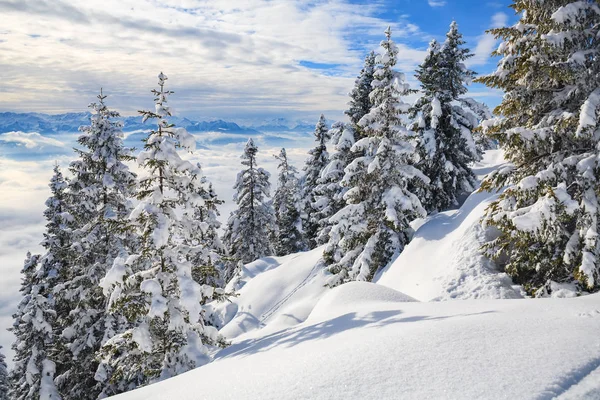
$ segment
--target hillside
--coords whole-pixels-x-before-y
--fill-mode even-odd
[[[494,232],[485,231],[479,223],[483,210],[497,194],[473,192],[459,209],[438,214],[416,222],[416,236],[396,261],[378,277],[377,284],[352,282],[332,290],[324,286],[327,276],[319,262],[322,248],[283,257],[269,257],[246,265],[238,278],[230,283],[228,289],[236,289],[240,296],[214,309],[223,325],[221,332],[233,341],[230,347],[216,354],[215,362],[169,380],[116,397],[123,400],[152,399],[206,399],[393,398],[459,398],[463,399],[530,398],[597,398],[600,392],[600,350],[596,332],[600,327],[600,295],[571,299],[522,299],[521,291],[506,275],[494,269],[494,265],[479,254],[479,246]],[[489,151],[475,169],[479,179],[504,163],[501,151]]]

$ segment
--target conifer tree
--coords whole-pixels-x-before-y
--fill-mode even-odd
[[[258,168],[256,158],[258,150],[252,139],[249,139],[245,147],[241,162],[246,168],[239,173],[234,188],[236,192],[233,197],[237,205],[237,209],[231,213],[228,220],[224,238],[225,243],[230,255],[235,259],[245,264],[274,253],[270,239],[271,233],[274,228],[275,221],[273,207],[269,200],[270,185],[269,180],[270,174],[262,168]]]
[[[50,182],[51,196],[47,199],[44,213],[47,223],[42,244],[46,251],[43,256],[32,256],[29,252],[24,264],[21,291],[23,297],[16,312],[13,316],[14,321],[12,330],[16,337],[16,341],[13,346],[15,368],[11,376],[11,398],[16,400],[51,399],[56,400],[61,398],[54,382],[57,366],[55,360],[63,355],[59,340],[60,330],[57,323],[58,317],[66,312],[57,308],[55,293],[59,290],[67,275],[72,257],[71,251],[72,239],[71,225],[72,219],[66,197],[67,184],[57,164]]]
[[[421,83],[422,94],[410,111],[412,117],[418,120],[410,127],[419,133],[419,142],[417,150],[420,159],[417,167],[431,180],[430,184],[424,187],[415,186],[427,212],[442,211],[457,205],[460,196],[473,190],[475,178],[469,164],[480,157],[471,132],[475,128],[471,113],[454,103],[467,92],[466,86],[475,74],[464,66],[464,61],[472,56],[469,50],[461,47],[465,43],[458,31],[457,24],[452,22],[445,42],[442,47],[434,39],[430,44],[425,61],[418,67],[415,75]]]
[[[5,361],[5,356],[2,352],[2,346],[0,346],[0,400],[9,400],[9,383],[7,365]]]
[[[199,194],[202,182],[200,169],[190,162],[183,160],[177,152],[178,148],[194,149],[196,139],[183,128],[177,128],[167,121],[171,114],[167,100],[172,91],[165,90],[166,76],[161,72],[158,77],[159,90],[152,91],[155,97],[155,111],[140,111],[144,120],[157,119],[157,127],[151,131],[145,141],[144,149],[136,160],[144,169],[147,175],[140,180],[137,196],[139,203],[128,218],[138,227],[141,238],[139,253],[124,259],[118,256],[101,284],[110,297],[109,306],[114,315],[126,317],[129,328],[108,340],[101,350],[101,360],[95,376],[104,386],[102,396],[118,393],[182,373],[210,361],[207,347],[224,343],[214,328],[205,324],[203,304],[220,290],[207,284],[198,284],[192,275],[192,262],[204,249],[201,244],[190,243],[194,233],[190,231],[194,209],[204,201]]]
[[[345,169],[359,153],[351,151],[352,147],[356,141],[358,135],[354,124],[348,124],[340,122],[335,122],[329,132],[331,136],[330,143],[333,149],[329,162],[323,170],[319,178],[317,187],[315,189],[315,201],[312,206],[316,210],[315,217],[318,221],[318,232],[316,240],[318,245],[323,245],[329,241],[329,234],[332,224],[330,218],[343,208],[346,204],[344,199],[344,195],[347,190],[341,183],[345,173]]]
[[[329,159],[326,144],[330,137],[324,115],[321,115],[316,125],[314,133],[317,143],[313,149],[309,150],[309,156],[303,169],[305,173],[302,188],[302,224],[304,236],[310,250],[317,246],[316,240],[319,228],[319,220],[314,205],[317,196],[316,189],[320,175],[322,171],[328,163]]]
[[[365,133],[365,137],[357,141],[352,147],[352,151],[361,151],[362,155],[353,160],[346,169],[342,184],[348,188],[344,196],[347,205],[330,219],[334,222],[324,254],[324,260],[333,276],[329,279],[329,285],[334,286],[350,280],[371,281],[379,270],[389,264],[402,250],[411,238],[412,233],[409,222],[425,213],[416,195],[408,190],[409,180],[419,177],[426,182],[427,178],[411,165],[411,158],[414,148],[411,135],[404,125],[401,114],[408,112],[408,105],[402,102],[401,97],[411,92],[404,80],[404,75],[393,70],[397,60],[398,48],[391,39],[391,29],[387,27],[385,40],[380,43],[385,52],[378,56],[370,97],[373,107],[359,122]]]
[[[371,101],[369,97],[372,89],[371,85],[374,77],[375,65],[375,53],[372,51],[365,57],[364,66],[359,75],[355,81],[355,86],[349,94],[350,98],[349,107],[345,112],[349,117],[352,124],[356,125],[364,115],[368,114],[371,108]]]
[[[279,162],[278,166],[279,172],[278,183],[278,187],[273,197],[273,206],[275,214],[276,228],[274,231],[274,246],[275,254],[280,256],[298,252],[304,250],[305,246],[302,235],[298,227],[301,225],[299,206],[299,183],[297,175],[297,170],[289,163],[285,149],[282,148],[279,155],[274,156]]]
[[[575,282],[580,290],[597,291],[600,287],[600,244],[598,219],[600,184],[600,172],[598,142],[600,138],[600,59],[600,7],[597,2],[557,0],[541,2],[517,0],[511,6],[521,17],[517,25],[490,30],[493,35],[504,40],[493,54],[503,56],[494,72],[477,80],[491,87],[502,89],[505,93],[502,103],[494,111],[500,118],[483,124],[488,136],[499,141],[511,166],[503,168],[487,177],[481,187],[487,190],[507,188],[488,208],[483,221],[500,229],[500,236],[486,245],[486,253],[500,262],[515,282],[523,285],[529,294],[541,296],[551,293],[555,282]]]
[[[123,148],[121,124],[113,120],[120,115],[108,109],[104,102],[107,97],[100,92],[97,103],[89,105],[93,112],[90,125],[81,127],[82,135],[77,139],[82,148],[76,151],[80,157],[69,165],[73,176],[69,183],[70,202],[78,204],[73,209],[74,226],[79,227],[74,232],[74,247],[78,249],[77,259],[72,263],[67,281],[61,286],[57,296],[60,302],[70,304],[69,313],[59,322],[62,329],[62,339],[69,353],[63,355],[65,362],[60,368],[61,374],[56,380],[65,399],[97,399],[102,387],[95,381],[94,376],[98,364],[94,355],[113,333],[111,316],[105,313],[107,301],[98,282],[106,275],[107,266],[111,266],[117,257],[124,257],[134,250],[132,234],[128,228],[127,217],[131,210],[130,202],[135,186],[135,176],[123,162],[132,159],[128,150]]]

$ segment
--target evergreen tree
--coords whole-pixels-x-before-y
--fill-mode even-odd
[[[139,203],[129,217],[138,228],[141,238],[139,253],[124,259],[118,256],[101,284],[110,295],[109,307],[114,314],[124,316],[130,327],[108,340],[101,350],[101,359],[95,378],[104,384],[102,396],[118,393],[182,373],[210,361],[207,347],[224,343],[215,329],[205,323],[203,304],[220,291],[211,285],[197,283],[192,276],[193,262],[204,248],[201,244],[193,243],[194,232],[190,232],[195,207],[205,201],[199,194],[202,182],[201,172],[196,165],[182,159],[177,152],[178,148],[194,149],[196,139],[183,128],[177,128],[166,119],[171,115],[167,100],[171,92],[164,89],[167,76],[159,73],[159,90],[151,91],[155,96],[155,111],[140,111],[144,120],[157,119],[157,128],[150,131],[137,161],[146,170],[146,176],[140,180],[137,196]]]
[[[599,120],[600,110],[600,8],[597,2],[557,0],[541,2],[518,0],[511,5],[522,17],[515,26],[490,30],[493,35],[504,40],[493,54],[502,56],[496,71],[478,80],[488,86],[502,89],[505,93],[502,103],[494,111],[500,118],[484,125],[487,135],[499,142],[512,166],[503,168],[487,177],[481,187],[487,190],[507,188],[488,208],[483,221],[500,229],[500,236],[486,245],[486,253],[503,264],[507,272],[532,295],[545,295],[552,291],[554,282],[575,282],[580,290],[597,291],[600,287],[600,243],[598,222],[600,183],[600,172],[598,142],[600,138]]]
[[[346,204],[344,198],[347,188],[341,184],[343,178],[345,174],[345,169],[359,154],[351,151],[352,147],[356,141],[357,137],[357,130],[353,124],[347,124],[340,122],[335,122],[329,132],[331,136],[330,143],[333,147],[333,152],[327,165],[322,171],[315,189],[315,200],[313,207],[316,211],[315,217],[318,221],[318,232],[316,240],[318,245],[323,245],[329,241],[329,235],[332,225],[330,218],[343,208]]]
[[[278,167],[279,171],[278,186],[273,198],[273,207],[275,212],[276,228],[274,231],[274,246],[275,254],[281,256],[305,250],[305,246],[302,235],[298,227],[301,225],[299,206],[299,183],[296,168],[290,165],[284,148],[282,148],[279,155],[274,157],[279,161]]]
[[[15,353],[14,363],[15,367],[11,375],[11,398],[16,400],[51,399],[55,400],[61,398],[55,385],[56,364],[54,360],[62,355],[58,340],[60,332],[56,320],[61,313],[57,308],[55,295],[68,271],[71,254],[72,234],[71,229],[72,217],[67,206],[66,195],[67,184],[57,164],[54,168],[54,174],[50,182],[51,196],[46,202],[46,209],[43,213],[47,220],[46,230],[42,244],[46,250],[43,256],[32,256],[29,252],[24,264],[21,291],[23,297],[18,307],[17,313],[13,315],[14,322],[12,330],[16,337],[16,341],[13,346]]]
[[[386,267],[399,254],[410,239],[412,232],[409,224],[413,219],[424,215],[424,211],[416,195],[408,190],[409,180],[418,177],[427,182],[426,177],[410,164],[414,148],[411,135],[404,125],[401,114],[408,112],[408,105],[401,101],[401,97],[411,92],[402,74],[392,70],[397,61],[398,48],[391,39],[391,29],[387,27],[385,40],[380,43],[385,52],[377,58],[377,66],[370,96],[373,107],[359,122],[365,133],[365,137],[357,141],[352,147],[352,151],[363,151],[362,155],[353,160],[346,170],[341,184],[349,188],[344,195],[346,206],[331,218],[333,225],[324,254],[324,260],[333,275],[328,284],[332,286],[351,280],[371,281],[379,269]]]
[[[94,355],[106,341],[114,334],[112,316],[105,313],[107,301],[98,282],[106,275],[107,266],[111,266],[116,257],[125,257],[133,248],[132,236],[129,229],[127,217],[131,209],[128,199],[133,196],[135,185],[135,176],[123,162],[132,159],[127,149],[123,149],[121,124],[112,119],[119,117],[118,113],[108,109],[104,102],[106,97],[101,91],[97,102],[90,105],[93,112],[90,125],[81,127],[82,135],[77,140],[84,150],[76,150],[80,158],[70,164],[73,177],[69,183],[70,202],[78,204],[73,208],[74,226],[79,227],[74,232],[74,246],[78,251],[77,259],[72,263],[67,281],[61,286],[57,296],[58,301],[70,305],[68,314],[59,322],[62,329],[62,340],[69,352],[60,357],[66,359],[60,369],[61,374],[56,380],[65,399],[96,399],[102,388],[93,377],[98,365]]]
[[[321,115],[319,120],[315,128],[314,134],[318,145],[309,151],[309,156],[303,169],[305,173],[302,188],[302,225],[304,233],[309,249],[313,249],[317,245],[316,240],[319,228],[319,220],[314,205],[317,195],[315,191],[321,173],[329,161],[329,156],[327,150],[326,144],[330,137],[324,115]]]
[[[9,381],[8,376],[7,365],[5,361],[5,356],[2,352],[2,346],[0,346],[0,400],[9,400]]]
[[[455,102],[468,91],[466,86],[475,74],[464,66],[464,61],[472,56],[469,50],[461,47],[465,43],[454,21],[450,27],[445,43],[441,47],[434,39],[430,44],[425,61],[418,67],[415,75],[421,83],[422,94],[410,111],[411,117],[419,119],[410,127],[419,133],[419,143],[417,149],[419,159],[418,168],[431,180],[430,184],[424,187],[415,185],[424,206],[428,212],[442,211],[459,204],[459,197],[473,190],[475,178],[469,164],[480,157],[471,132],[476,127],[470,113]]]
[[[234,198],[238,208],[232,212],[228,220],[224,237],[224,241],[231,257],[245,264],[262,257],[273,255],[273,249],[269,239],[274,227],[274,212],[269,199],[270,184],[269,179],[270,174],[266,170],[257,167],[256,156],[258,149],[250,138],[245,147],[241,162],[246,168],[239,173],[234,187],[236,191]]]
[[[355,86],[349,94],[350,98],[349,107],[345,112],[349,117],[352,124],[357,125],[361,118],[370,112],[371,106],[371,101],[369,96],[372,89],[371,85],[374,78],[375,64],[375,54],[373,51],[365,57],[364,66],[359,75],[355,81]]]

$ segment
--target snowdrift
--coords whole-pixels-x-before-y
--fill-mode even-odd
[[[470,195],[459,209],[440,213],[429,217],[425,221],[417,230],[414,237],[393,264],[380,274],[377,283],[395,289],[422,301],[477,298],[522,298],[519,287],[513,287],[512,281],[506,274],[496,271],[492,262],[481,255],[481,245],[490,239],[491,230],[486,230],[479,224],[487,205],[497,197],[496,193],[475,193]],[[493,150],[485,153],[483,160],[474,166],[474,171],[480,180],[504,162],[501,150]]]
[[[270,333],[260,330],[255,338],[241,340],[219,353],[213,363],[157,384],[118,396],[118,400],[167,399],[187,400],[208,399],[384,399],[399,398],[422,399],[503,399],[598,398],[600,393],[600,340],[597,333],[600,328],[600,294],[568,299],[476,300],[423,303],[413,302],[405,295],[375,284],[354,283],[331,290],[315,307],[309,319],[294,327]]]
[[[311,251],[280,257],[270,257],[258,260],[247,265],[243,268],[240,278],[229,283],[227,290],[236,289],[238,297],[232,298],[230,303],[223,303],[217,306],[217,310],[223,325],[220,332],[229,339],[237,338],[260,328],[266,332],[288,327],[304,321],[308,316],[319,299],[328,289],[325,285],[326,277],[324,269],[317,265],[322,255],[323,247]]]

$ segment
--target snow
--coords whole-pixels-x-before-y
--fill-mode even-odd
[[[288,329],[266,332],[259,336],[238,341],[218,354],[214,362],[163,382],[115,397],[119,400],[164,399],[326,399],[337,398],[360,399],[403,398],[418,399],[445,398],[461,399],[564,398],[595,398],[599,390],[600,344],[597,333],[600,328],[600,294],[570,299],[482,300],[423,303],[406,301],[405,295],[375,284],[357,283],[344,285],[328,293],[317,305],[307,321]],[[224,377],[236,377],[225,384]]]
[[[381,273],[377,283],[402,292],[421,301],[478,298],[521,298],[520,290],[514,288],[508,276],[495,270],[493,264],[481,254],[481,246],[493,233],[481,226],[480,221],[487,206],[496,198],[497,194],[484,192],[471,194],[460,209],[443,212],[429,217],[418,227],[413,238],[393,264]],[[474,165],[474,171],[479,179],[503,165],[504,161],[501,150],[490,150],[485,153],[483,160]]]

